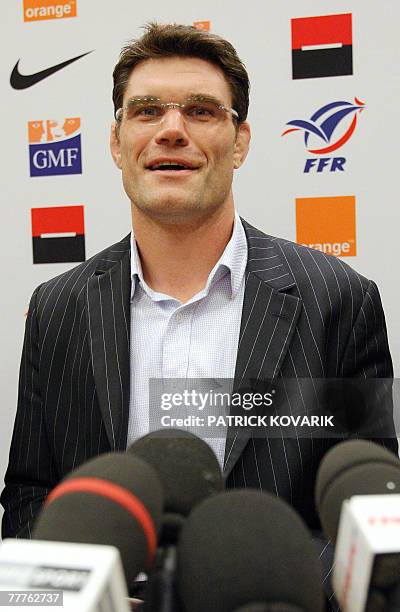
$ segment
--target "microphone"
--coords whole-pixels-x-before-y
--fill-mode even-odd
[[[128,594],[123,570],[128,581],[132,581],[139,571],[152,563],[156,547],[157,534],[162,512],[162,488],[153,469],[135,457],[130,457],[123,453],[108,453],[88,462],[73,472],[54,489],[47,498],[39,516],[33,534],[34,540],[5,540],[0,547],[0,584],[3,590],[15,591],[23,588],[30,593],[17,592],[18,600],[9,603],[44,603],[55,602],[69,612],[89,612],[106,609],[112,612],[129,612],[127,600]],[[57,589],[55,593],[42,593],[38,590]]]
[[[248,605],[242,606],[240,608],[236,608],[234,612],[302,612],[300,608],[287,604],[252,604]]]
[[[286,604],[252,604],[248,605],[242,606],[240,608],[236,608],[234,612],[302,612],[299,607]]]
[[[316,498],[316,505],[324,532],[335,543],[338,530],[340,514],[343,501],[355,495],[368,495],[400,493],[400,462],[396,456],[381,446],[365,440],[352,440],[339,443],[328,451],[321,462],[317,475],[315,492]]]
[[[157,474],[164,488],[165,496],[164,512],[168,519],[172,515],[180,517],[187,517],[193,508],[204,499],[215,493],[223,490],[224,484],[218,460],[209,445],[197,436],[189,432],[179,429],[165,428],[150,433],[134,442],[129,448],[127,452],[140,458],[153,467]]]
[[[395,602],[396,596],[393,588],[400,582],[400,461],[396,456],[377,444],[363,440],[353,440],[338,444],[327,453],[321,463],[316,479],[316,504],[324,532],[336,545],[333,578],[332,582],[339,602],[344,611],[354,612],[390,610],[387,606],[389,601]]]
[[[240,489],[214,495],[195,508],[188,518],[182,530],[178,547],[178,567],[177,576],[178,592],[186,612],[203,612],[207,610],[218,612],[322,612],[324,604],[320,563],[310,534],[301,519],[289,505],[273,495],[250,489]]]
[[[218,461],[214,453],[207,443],[190,432],[177,429],[162,429],[148,434],[131,445],[127,452],[140,458],[154,468],[163,486],[165,495],[164,513],[157,557],[155,567],[150,575],[144,596],[145,602],[144,609],[153,612],[173,612],[178,606],[176,592],[176,545],[181,530],[186,518],[194,507],[205,498],[224,489],[224,484]]]
[[[120,553],[128,588],[139,573],[145,569],[150,569],[154,561],[157,544],[157,535],[161,522],[163,503],[163,494],[162,487],[153,468],[138,458],[125,453],[108,453],[97,457],[80,466],[51,491],[39,516],[33,532],[33,538],[37,540],[107,545],[116,547]]]
[[[66,612],[90,612],[104,610],[111,612],[129,612],[128,594],[119,553],[114,547],[107,546],[19,539],[5,539],[0,546],[0,575],[1,601],[2,605],[17,606],[15,610],[20,610],[22,605],[33,605],[39,610],[44,610],[41,604],[49,606],[62,606],[62,610]]]

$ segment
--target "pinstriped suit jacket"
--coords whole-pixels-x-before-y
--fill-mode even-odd
[[[27,319],[20,374],[18,406],[1,504],[5,507],[2,537],[29,537],[34,520],[44,498],[63,476],[91,457],[112,450],[123,450],[126,446],[129,404],[130,236],[67,272],[39,286],[33,294]],[[285,240],[268,236],[243,221],[248,243],[248,265],[235,376],[236,385],[245,379],[259,379],[344,376],[392,377],[392,367],[382,306],[376,285],[354,271],[340,260]],[[318,528],[313,501],[313,486],[317,467],[329,444],[326,440],[250,438],[249,432],[240,435],[229,429],[226,446],[225,471],[228,487],[255,487],[270,491],[282,497],[296,508],[312,528]],[[385,439],[386,446],[397,452],[397,444],[394,439]]]

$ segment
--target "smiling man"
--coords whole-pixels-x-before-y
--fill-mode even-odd
[[[279,381],[288,398],[284,407],[287,415],[308,415],[305,380],[342,378],[389,379],[393,374],[381,301],[375,284],[332,256],[263,233],[240,218],[235,211],[232,190],[233,173],[245,162],[251,136],[248,122],[249,82],[247,72],[231,44],[219,37],[191,27],[178,25],[149,25],[143,37],[124,48],[114,71],[115,120],[111,129],[111,154],[120,171],[132,214],[132,230],[126,238],[73,269],[39,286],[33,294],[27,319],[21,368],[18,407],[2,501],[4,507],[3,536],[30,537],[32,526],[43,500],[62,477],[92,456],[112,450],[122,450],[149,430],[149,379],[232,379],[237,390],[246,382]],[[206,436],[224,471],[227,487],[255,487],[279,495],[294,507],[312,529],[319,529],[313,491],[317,468],[325,451],[335,441],[297,431],[292,436],[269,436],[267,430],[239,429],[229,424],[219,436]],[[388,415],[372,402],[368,407],[369,435],[396,452],[389,402]],[[361,434],[350,426],[355,414],[341,411],[342,422],[348,423],[350,434]],[[255,191],[247,195],[265,208],[264,195]],[[275,414],[269,402],[262,414]],[[288,391],[289,380],[296,389]]]
[[[122,171],[123,184],[131,203],[133,231],[139,251],[144,280],[150,288],[185,303],[205,286],[210,272],[221,256],[232,234],[234,215],[232,181],[234,169],[240,167],[246,156],[250,138],[250,130],[247,122],[237,122],[238,112],[232,108],[232,94],[222,69],[207,60],[194,57],[167,56],[150,58],[139,63],[129,76],[123,96],[113,100],[117,106],[116,121],[111,134],[111,150],[115,162]],[[124,69],[118,65],[113,75],[119,79],[118,72]],[[125,63],[132,51],[126,49]],[[242,96],[248,95],[245,89]]]

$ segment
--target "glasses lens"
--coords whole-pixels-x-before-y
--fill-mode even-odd
[[[189,121],[197,123],[214,123],[219,121],[224,118],[224,111],[212,102],[191,102],[184,105],[184,111],[185,117],[187,117]]]
[[[152,123],[160,121],[164,113],[163,107],[161,103],[134,100],[132,100],[127,103],[126,110],[126,118],[129,120],[133,120],[139,122],[148,122]]]
[[[225,119],[225,110],[220,108],[218,104],[211,101],[189,101],[182,105],[174,102],[164,104],[156,100],[152,100],[130,99],[127,103],[124,109],[125,115],[125,119],[136,124],[157,124],[161,122],[167,111],[171,108],[178,108],[187,121],[193,124],[215,124]]]

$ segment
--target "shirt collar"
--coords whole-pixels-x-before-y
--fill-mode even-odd
[[[236,296],[239,290],[244,276],[247,263],[248,254],[247,241],[244,229],[240,217],[235,210],[233,233],[221,256],[210,273],[204,291],[206,295],[212,285],[228,272],[230,276],[231,295],[232,299]],[[162,296],[151,290],[144,281],[142,267],[136,241],[132,229],[131,236],[131,277],[132,281],[131,290],[131,299],[133,298],[136,286],[136,282],[140,281],[141,286],[152,299],[156,296]]]

